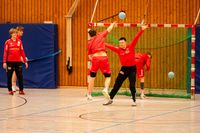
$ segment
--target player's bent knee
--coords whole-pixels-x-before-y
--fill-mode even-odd
[[[110,77],[111,77],[111,74],[107,73],[104,73],[105,78]]]
[[[96,72],[90,72],[90,76],[92,77],[96,77]]]

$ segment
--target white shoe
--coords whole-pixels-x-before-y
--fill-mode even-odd
[[[113,100],[109,99],[111,100],[109,100],[105,103],[102,105],[109,105],[113,103]]]
[[[16,92],[16,86],[12,86],[12,91],[15,92]]]
[[[15,87],[16,91],[19,91],[19,87],[17,86]]]
[[[103,89],[102,92],[104,96],[107,100],[110,100],[110,95],[108,94],[108,90],[107,89]]]
[[[140,97],[141,99],[145,99],[147,97],[143,94],[141,94]]]
[[[137,105],[136,102],[133,102],[132,106],[136,106]]]
[[[92,94],[86,94],[87,98],[87,100],[92,100],[93,99],[91,95]]]

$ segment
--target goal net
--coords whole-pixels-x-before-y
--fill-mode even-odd
[[[184,25],[180,26],[164,25],[161,26],[157,25],[151,25],[141,36],[135,48],[135,53],[140,53],[151,52],[152,56],[150,69],[147,73],[146,68],[144,74],[145,92],[147,96],[172,97],[177,97],[190,98],[191,78],[191,37],[192,32],[191,28]],[[141,25],[127,24],[118,24],[118,26],[111,31],[108,35],[105,40],[106,43],[118,46],[118,39],[121,37],[126,37],[128,45],[130,43],[137,33],[137,32],[141,30]],[[112,88],[121,66],[118,55],[108,49],[107,50],[112,73],[111,78],[110,90]],[[104,77],[99,71],[95,80],[95,86],[93,92],[97,92],[103,89],[104,85]],[[128,78],[122,85],[120,93],[123,94],[129,95],[129,83]],[[100,23],[96,23],[94,28],[99,32],[107,29],[107,24]],[[136,87],[138,95],[140,92],[140,83],[138,77],[137,79]],[[174,73],[174,78],[169,78],[168,75],[169,71]]]

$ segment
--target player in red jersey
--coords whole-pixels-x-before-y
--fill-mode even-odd
[[[140,82],[140,89],[141,93],[140,95],[141,99],[144,99],[145,98],[144,91],[144,67],[146,64],[146,70],[148,71],[150,70],[150,66],[151,62],[150,61],[152,57],[151,53],[149,52],[145,53],[141,54],[143,53],[136,53],[135,55],[135,59],[137,70],[137,77],[139,78]]]
[[[104,75],[105,79],[105,87],[102,92],[103,94],[107,96],[110,83],[111,75],[110,66],[108,60],[108,58],[104,41],[105,38],[108,34],[113,28],[115,26],[115,22],[111,24],[106,30],[101,33],[96,33],[96,31],[92,29],[88,31],[90,38],[88,41],[88,56],[92,63],[91,65],[90,74],[90,78],[88,84],[87,96],[88,100],[92,100],[92,98],[91,93],[94,86],[94,81],[98,70],[99,68]]]
[[[16,90],[20,90],[19,89],[16,84],[17,80],[17,77],[15,71],[13,72],[12,81],[12,88],[13,92],[16,92]],[[16,27],[17,33],[17,38],[21,40],[21,38],[23,35],[24,31],[24,27],[20,26],[18,26]],[[23,58],[22,59],[23,61]]]
[[[18,26],[16,27],[17,33],[17,38],[21,40],[21,38],[23,35],[24,31],[24,27],[22,26]]]
[[[17,30],[13,28],[12,27],[9,31],[11,38],[6,41],[4,47],[3,64],[3,68],[6,70],[7,74],[7,82],[8,90],[10,95],[13,95],[12,86],[12,77],[13,71],[15,71],[19,82],[19,94],[23,95],[25,94],[23,90],[23,79],[22,68],[22,64],[21,57],[22,57],[26,66],[27,69],[28,67],[28,65],[24,51],[22,42],[17,37]]]
[[[110,45],[107,44],[106,47],[117,53],[118,55],[122,66],[115,82],[114,86],[109,95],[109,100],[105,103],[102,105],[107,105],[112,104],[113,100],[114,97],[127,77],[128,77],[130,85],[130,89],[132,96],[133,102],[133,106],[136,106],[136,100],[135,95],[136,91],[135,87],[136,77],[136,69],[135,54],[134,50],[139,38],[142,34],[147,27],[148,29],[148,26],[144,25],[142,26],[142,30],[139,32],[137,34],[130,44],[128,46],[126,43],[126,39],[125,37],[121,37],[119,40],[119,47],[117,47]]]

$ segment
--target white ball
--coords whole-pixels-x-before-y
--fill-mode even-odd
[[[123,20],[124,19],[126,18],[126,13],[124,11],[120,11],[122,12],[119,12],[118,17],[119,15],[119,18]]]
[[[175,76],[174,71],[173,73],[172,71],[168,73],[168,78],[172,79],[173,77],[174,79],[174,74]]]

